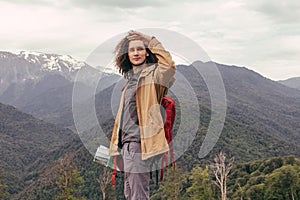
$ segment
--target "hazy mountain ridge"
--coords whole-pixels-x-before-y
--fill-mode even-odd
[[[300,77],[292,77],[294,78],[285,79],[287,80],[283,80],[277,81],[280,83],[286,86],[300,90]]]
[[[259,127],[263,124],[269,128],[268,133],[285,140],[286,139],[290,142],[295,142],[295,144],[300,144],[300,123],[299,125],[300,117],[300,91],[284,86],[253,72],[242,74],[238,73],[238,68],[231,67],[227,67],[224,65],[219,65],[219,70],[221,71],[225,86],[228,103],[228,109],[230,117],[240,122],[239,113],[243,113],[246,118],[243,119],[244,123],[249,124],[253,124],[253,120]],[[236,83],[240,80],[242,80],[239,85]]]
[[[290,88],[264,77],[259,74],[245,68],[216,64],[222,76],[226,92],[227,104],[227,116],[239,122],[247,125],[265,127],[266,133],[282,139],[299,144],[300,138],[299,132],[300,128],[299,120],[300,122],[300,93],[298,90]],[[186,77],[189,77],[189,81],[196,92],[201,103],[210,106],[210,96],[206,84],[201,75],[199,75],[194,67],[207,67],[212,64],[198,62],[192,67],[178,66],[178,71]]]

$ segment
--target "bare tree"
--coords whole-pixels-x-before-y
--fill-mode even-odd
[[[108,167],[104,167],[103,170],[103,171],[99,178],[97,178],[98,183],[100,184],[100,188],[102,193],[103,200],[106,200],[106,191],[108,187],[111,182],[112,173],[110,169]]]
[[[72,199],[77,191],[74,187],[77,185],[79,185],[83,184],[84,180],[83,179],[80,175],[79,171],[77,171],[74,161],[75,154],[71,153],[68,153],[56,162],[54,166],[46,170],[45,175],[42,181],[43,182],[47,185],[51,185],[55,187],[59,190],[60,194],[55,198],[58,199]]]
[[[240,189],[238,189],[241,193],[241,195],[240,200],[243,200],[243,192],[242,188],[238,182],[238,188]]]
[[[227,179],[234,162],[234,157],[231,158],[227,164],[226,161],[226,156],[224,152],[220,152],[214,159],[214,163],[210,165],[211,169],[212,169],[216,179],[217,180],[213,182],[220,188],[221,194],[221,198],[222,200],[226,200],[227,198]]]

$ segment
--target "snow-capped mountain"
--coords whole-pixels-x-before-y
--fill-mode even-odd
[[[65,115],[65,109],[72,107],[73,90],[76,88],[76,94],[80,93],[76,101],[88,99],[94,94],[109,87],[119,80],[120,76],[114,74],[117,72],[108,67],[92,67],[83,61],[79,61],[68,55],[49,54],[45,53],[37,52],[22,51],[16,54],[8,52],[0,52],[0,102],[14,106],[23,111],[42,119],[46,119],[51,122],[60,123],[64,117],[57,117]],[[67,124],[73,124],[72,120],[68,120]]]
[[[69,72],[73,72],[82,68],[83,67],[87,66],[87,64],[81,61],[79,61],[68,55],[48,54],[39,52],[23,51],[21,51],[17,56],[24,59],[33,64],[41,66],[41,69],[47,71],[52,71]]]
[[[95,68],[82,61],[78,61],[69,55],[65,55],[51,54],[39,52],[29,51],[21,51],[20,53],[16,54],[9,52],[0,51],[0,94],[7,88],[12,84],[22,84],[27,81],[32,81],[37,82],[47,75],[52,74],[58,74],[62,76],[68,80],[72,82],[78,81],[83,82],[90,85],[92,80],[97,80],[97,77],[114,73],[116,73],[114,70],[98,67]],[[79,70],[81,74],[80,80],[75,80],[77,74]]]
[[[52,54],[30,51],[21,51],[20,53],[16,54],[8,52],[0,52],[0,82],[5,84],[23,82],[27,80],[36,80],[41,78],[45,75],[50,73],[54,73],[59,74],[63,76],[67,79],[71,81],[75,81],[75,77],[77,72],[81,69],[85,71],[89,74],[93,74],[96,76],[104,72],[106,74],[115,73],[111,70],[107,69],[103,69],[100,67],[94,68],[90,66],[85,62],[76,60],[72,56],[68,55],[64,55]]]

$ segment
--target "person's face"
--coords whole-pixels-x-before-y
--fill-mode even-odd
[[[129,42],[128,53],[129,59],[132,65],[137,66],[144,64],[145,60],[146,60],[146,56],[148,56],[148,54],[144,45],[143,41],[139,40],[134,40]]]

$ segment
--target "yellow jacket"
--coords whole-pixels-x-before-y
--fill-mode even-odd
[[[138,80],[136,94],[136,103],[139,122],[141,143],[142,155],[142,159],[145,160],[157,155],[167,152],[169,149],[164,130],[164,124],[160,110],[160,104],[162,99],[166,94],[169,87],[171,87],[175,80],[174,76],[176,67],[169,52],[165,50],[161,44],[156,38],[152,37],[148,46],[151,51],[156,55],[159,60],[157,64],[149,66],[142,71]],[[114,124],[110,146],[110,155],[112,156],[121,155],[118,151],[118,146],[120,126],[124,101],[124,95],[128,85],[125,85],[121,98],[119,107]]]

